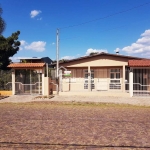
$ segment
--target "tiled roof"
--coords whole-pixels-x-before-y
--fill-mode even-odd
[[[128,66],[133,67],[150,67],[150,59],[144,59],[142,60],[129,60],[128,62]]]
[[[6,67],[15,68],[41,68],[46,64],[44,63],[12,63]]]

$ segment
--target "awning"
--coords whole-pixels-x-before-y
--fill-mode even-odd
[[[12,63],[6,67],[13,68],[40,68],[44,67],[45,63]]]
[[[141,60],[129,60],[128,62],[128,66],[131,67],[150,67],[150,60],[148,59],[145,59]]]

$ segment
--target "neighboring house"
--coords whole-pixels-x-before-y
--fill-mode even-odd
[[[31,57],[27,58],[21,58],[19,59],[21,63],[46,63],[50,65],[50,63],[51,65],[53,61],[48,57]]]
[[[122,55],[118,54],[100,53],[94,55],[82,57],[70,60],[68,60],[59,63],[59,67],[64,67],[68,70],[71,71],[71,77],[66,77],[63,75],[64,73],[64,69],[59,69],[62,70],[62,76],[62,78],[60,74],[60,91],[64,92],[69,91],[100,91],[129,92],[129,88],[130,90],[130,94],[131,98],[134,94],[150,95],[150,60],[148,59]],[[54,67],[57,64],[53,64]]]

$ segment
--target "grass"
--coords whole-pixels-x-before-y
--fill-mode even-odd
[[[0,103],[0,106],[8,105],[9,106],[13,106],[32,107],[40,108],[47,107],[53,107],[57,106],[62,107],[68,106],[69,107],[94,107],[107,108],[105,107],[110,108],[108,107],[124,108],[150,108],[150,106],[142,106],[138,105],[124,104],[107,103],[89,102],[64,102],[66,101],[62,102],[50,101],[49,102],[45,101],[39,101],[41,102],[35,101],[34,102],[18,103]]]

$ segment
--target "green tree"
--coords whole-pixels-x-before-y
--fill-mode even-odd
[[[20,43],[18,40],[17,42],[18,38],[18,37],[20,33],[20,31],[16,31],[18,32],[12,33],[12,35],[10,37],[6,38],[4,36],[0,35],[0,68],[1,70],[5,70],[9,69],[6,67],[10,64],[11,60],[8,58],[11,57],[15,54],[16,54],[19,49]]]
[[[3,11],[1,7],[0,8],[0,35],[2,35],[2,33],[4,30],[6,26],[5,22],[1,16]]]

